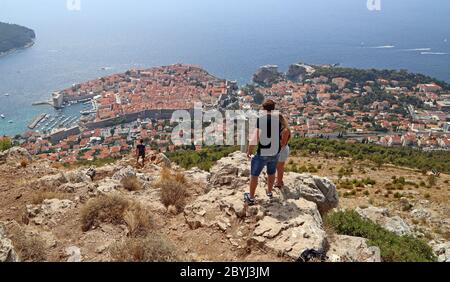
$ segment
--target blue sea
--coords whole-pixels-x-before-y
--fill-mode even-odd
[[[238,80],[241,85],[250,81],[252,75],[259,66],[266,64],[278,64],[283,71],[291,63],[299,62],[314,63],[338,63],[348,67],[404,69],[433,76],[450,82],[450,0],[380,0],[381,10],[368,9],[366,0],[181,0],[79,0],[79,7],[76,0],[61,0],[0,0],[0,21],[20,24],[35,29],[37,36],[36,44],[31,48],[0,58],[0,113],[7,117],[0,120],[0,135],[12,135],[23,132],[34,116],[42,112],[53,113],[53,108],[45,106],[31,106],[33,102],[48,99],[53,91],[69,87],[73,84],[133,68],[143,68],[180,62],[200,65],[213,74],[223,78]],[[80,108],[70,108],[68,114],[76,114]]]

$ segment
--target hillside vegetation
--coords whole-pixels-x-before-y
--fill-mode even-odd
[[[29,44],[34,40],[36,36],[34,31],[28,28],[21,26],[13,24],[1,23],[0,21],[0,53],[8,52],[8,51],[24,47]]]
[[[321,153],[335,157],[349,157],[358,160],[368,160],[373,162],[380,166],[384,164],[390,164],[426,171],[436,169],[444,173],[450,173],[450,152],[445,151],[427,152],[412,148],[396,147],[386,147],[378,145],[357,143],[348,143],[343,140],[332,140],[316,138],[295,138],[290,141],[290,146],[293,154],[316,154]],[[219,159],[240,149],[236,147],[207,147],[197,151],[189,149],[168,153],[168,157],[179,165],[186,169],[197,167],[207,170]]]
[[[203,170],[209,171],[212,166],[220,159],[227,156],[232,153],[239,150],[239,146],[216,146],[212,147],[207,147],[200,150],[196,151],[190,148],[183,150],[178,150],[174,152],[167,153],[167,157],[172,161],[176,163],[185,169],[189,169],[193,167],[197,167]]]
[[[362,69],[335,67],[317,67],[314,76],[316,77],[322,75],[331,78],[343,77],[348,79],[355,83],[363,85],[368,81],[375,81],[380,78],[387,80],[394,80],[398,81],[400,86],[410,88],[414,87],[418,84],[425,84],[434,82],[446,90],[450,90],[450,84],[447,83],[422,74],[411,73],[406,70],[392,70]]]
[[[382,257],[385,262],[432,262],[436,260],[436,258],[431,248],[423,241],[410,236],[400,236],[383,228],[369,220],[363,219],[359,214],[354,211],[341,211],[328,215],[325,219],[325,223],[330,226],[339,234],[361,237],[369,239],[369,245],[380,247]]]

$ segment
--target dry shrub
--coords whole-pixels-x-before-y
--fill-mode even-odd
[[[172,262],[180,260],[178,254],[177,256],[176,248],[170,243],[157,234],[152,234],[144,238],[128,238],[121,242],[113,244],[110,248],[110,254],[113,261],[120,262]]]
[[[124,220],[128,226],[129,232],[129,236],[134,237],[145,236],[149,231],[153,229],[153,224],[151,215],[150,211],[139,203],[132,203],[124,213]]]
[[[45,245],[45,241],[39,235],[27,233],[21,228],[16,228],[12,231],[11,238],[12,242],[15,249],[21,260],[25,262],[42,262],[46,260]]]
[[[130,176],[122,179],[121,183],[126,190],[131,191],[137,191],[142,189],[142,185],[139,180],[136,176]]]
[[[159,182],[157,186],[161,189],[161,202],[167,207],[171,206],[175,206],[178,212],[181,212],[184,208],[186,204],[186,199],[188,195],[187,191],[188,183],[183,173],[173,172],[166,168],[161,171]]]
[[[168,168],[167,167],[163,167],[160,173],[160,181],[162,181],[166,180],[171,179],[173,175],[172,171]]]
[[[107,195],[92,199],[82,208],[81,212],[82,230],[85,232],[89,230],[94,226],[97,226],[101,223],[105,223],[120,224],[124,223],[124,213],[127,208],[130,204],[128,200],[123,197],[119,195],[114,194],[112,195]]]
[[[57,192],[49,191],[39,191],[34,194],[33,195],[31,199],[31,203],[34,205],[42,204],[44,200],[49,199],[66,199],[68,198],[66,194]]]
[[[91,200],[83,207],[81,212],[82,230],[85,232],[89,230],[94,226],[98,226],[100,223],[123,224],[127,224],[129,231],[129,236],[132,237],[144,236],[149,233],[153,226],[150,211],[139,203],[137,202],[128,200],[122,196],[114,194],[112,195],[106,195]]]

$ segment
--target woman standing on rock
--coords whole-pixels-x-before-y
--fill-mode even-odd
[[[281,128],[280,139],[280,143],[281,149],[277,165],[277,181],[275,187],[280,188],[282,188],[284,185],[283,179],[285,170],[285,165],[289,157],[290,151],[289,145],[288,144],[291,137],[291,131],[289,128],[289,124],[287,119],[282,115],[280,115]]]

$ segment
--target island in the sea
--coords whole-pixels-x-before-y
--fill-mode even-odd
[[[35,32],[31,29],[19,25],[4,23],[0,22],[0,56],[8,54],[15,51],[19,49],[31,47],[34,43],[36,36]]]

